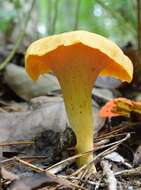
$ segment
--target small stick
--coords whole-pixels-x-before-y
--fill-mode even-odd
[[[18,162],[23,164],[31,168],[35,171],[40,172],[45,172],[46,174],[47,175],[53,178],[55,178],[53,179],[61,185],[68,186],[66,187],[71,186],[72,186],[78,189],[86,190],[86,189],[69,181],[68,180],[63,178],[63,175],[62,178],[51,173],[46,171],[46,170],[36,166],[25,161],[17,157],[15,157],[15,160],[18,161]]]
[[[130,133],[128,133],[124,138],[118,141],[117,142],[116,144],[106,150],[102,152],[98,155],[95,157],[95,160],[99,159],[104,156],[112,152],[117,149],[117,147],[129,138],[130,138]]]
[[[101,158],[102,156],[114,151],[117,147],[117,145],[113,145],[115,146],[111,147],[108,149],[104,151],[95,157],[94,160],[84,165],[76,171],[69,176],[75,176],[79,174],[80,173],[90,165],[93,164],[94,161]]]
[[[130,133],[129,133],[126,135],[127,136],[122,139],[118,141],[117,142],[115,145],[102,152],[96,156],[95,156],[94,160],[84,165],[72,174],[70,175],[73,176],[78,175],[81,171],[82,173],[82,169],[83,171],[86,167],[87,168],[88,165],[93,163],[95,161],[108,154],[116,150],[118,146],[129,138],[130,138]]]
[[[27,162],[17,157],[14,157],[17,162],[18,160],[18,162],[23,164],[31,168],[32,168],[32,170],[39,172],[44,172],[44,169],[41,168]]]
[[[115,145],[121,142],[121,140],[112,143],[109,143],[110,144],[102,145],[102,146],[97,146],[95,147],[95,151],[100,150],[100,149],[106,148],[110,146],[112,146]],[[126,134],[127,136],[129,133],[126,133],[124,135]],[[131,133],[130,133],[131,134]]]
[[[91,176],[92,173],[89,172],[90,171],[90,168],[91,166],[87,167],[87,169],[86,172],[83,174],[83,176],[81,177],[81,180],[85,181],[83,183],[82,186],[83,186],[88,183],[89,178]],[[84,180],[83,179],[84,179]]]
[[[78,154],[70,157],[55,164],[46,169],[46,171],[52,170],[54,168],[60,165],[62,165],[67,162],[69,162],[78,158],[86,155],[94,151],[94,147],[93,149],[84,153]]]
[[[5,143],[0,144],[0,147],[10,146],[19,145],[23,145],[34,144],[34,142],[32,141],[19,141],[15,142]]]
[[[115,173],[115,176],[126,176],[124,177],[129,176],[140,176],[141,174],[141,166],[139,166],[139,167],[127,170],[120,171]]]
[[[40,159],[44,159],[48,157],[49,156],[22,156],[24,157],[19,157],[20,159],[25,160],[32,160],[30,159],[34,160],[33,159],[35,160]],[[13,157],[8,159],[7,159],[0,162],[1,165],[5,165],[13,161],[14,161],[15,158]]]
[[[132,123],[128,125],[125,123],[123,126],[123,123],[116,127],[113,131],[109,132],[108,132],[105,134],[101,134],[99,137],[95,138],[95,141],[98,141],[102,139],[102,140],[106,138],[106,139],[114,135],[118,135],[116,134],[122,131],[127,128],[131,127],[137,124],[138,122],[135,123]]]
[[[80,177],[68,176],[63,176],[66,178],[70,180],[74,180],[81,181],[79,182],[85,183],[86,181],[79,178]],[[97,182],[91,181],[92,180],[87,180],[87,184],[88,183],[91,185],[97,185]]]
[[[110,135],[106,134],[108,135],[104,137],[104,139],[107,139],[115,137],[123,136],[128,134],[128,132],[123,132],[125,133],[115,134],[108,134]],[[99,137],[101,138],[98,138],[98,141],[102,139],[103,140],[103,137]],[[136,132],[130,132],[130,134],[134,134]],[[96,140],[97,142],[97,139]]]

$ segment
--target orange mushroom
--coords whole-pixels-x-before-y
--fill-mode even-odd
[[[25,63],[26,70],[30,77],[34,80],[38,79],[39,75],[52,71],[58,79],[61,86],[67,113],[70,124],[76,135],[77,141],[76,149],[78,153],[82,153],[93,149],[93,125],[92,110],[91,93],[94,83],[96,79],[99,74],[105,76],[111,76],[120,79],[120,80],[130,82],[132,78],[133,69],[132,64],[128,57],[124,55],[120,48],[116,44],[105,38],[99,35],[85,31],[73,31],[71,32],[63,33],[58,35],[54,35],[49,37],[43,38],[32,43],[29,47],[26,53],[25,59],[26,65]],[[80,158],[78,162],[80,166],[93,160],[93,152],[87,155]],[[95,167],[93,165],[93,171],[95,171]]]

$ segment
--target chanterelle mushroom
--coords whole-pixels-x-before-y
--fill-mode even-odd
[[[92,114],[91,93],[94,83],[98,75],[111,76],[120,79],[120,80],[129,82],[132,80],[133,68],[132,64],[128,57],[124,55],[120,48],[116,44],[105,38],[99,35],[85,31],[74,31],[70,32],[64,33],[58,35],[54,35],[49,37],[43,38],[32,43],[29,47],[26,53],[25,59],[26,65],[25,63],[26,70],[32,79],[34,80],[38,79],[39,75],[52,71],[58,79],[61,86],[67,112],[70,124],[74,131],[76,135],[77,139],[77,144],[76,149],[78,153],[86,152],[87,151],[93,149],[93,125]],[[93,160],[93,153],[79,159],[79,166],[84,164]]]

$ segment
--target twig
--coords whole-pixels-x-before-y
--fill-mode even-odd
[[[20,31],[18,36],[17,39],[17,40],[13,49],[8,56],[0,65],[0,70],[3,70],[5,67],[11,60],[15,54],[21,43],[25,35],[26,30],[29,19],[33,8],[35,3],[35,0],[32,0],[31,3],[30,9],[27,11],[27,15],[25,17],[24,23],[22,28],[21,26],[21,31]]]
[[[107,147],[115,145],[121,142],[121,140],[118,141],[104,145],[100,146],[96,146],[95,149],[95,151],[105,148],[107,148]],[[132,134],[130,133],[123,133],[125,134],[120,134],[120,136],[123,135],[121,136],[125,135]]]
[[[129,138],[130,138],[130,133],[129,133],[126,135],[127,136],[117,142],[115,145],[107,149],[96,156],[95,155],[94,160],[84,165],[72,174],[71,175],[71,176],[75,176],[79,174],[80,173],[90,165],[93,164],[94,161],[98,160],[108,154],[116,150],[118,146]]]
[[[79,16],[80,10],[81,0],[77,0],[76,5],[75,14],[74,25],[73,29],[76,30],[78,29],[79,20]]]
[[[120,134],[110,134],[109,135],[107,134],[108,135],[102,138],[102,137],[98,138],[98,142],[100,139],[103,139],[104,140],[105,139],[106,140],[106,139],[115,138],[116,137],[124,136],[128,134],[128,132],[120,133]],[[135,134],[135,132],[130,132],[130,134]],[[97,141],[97,138],[96,141]],[[103,138],[105,138],[103,139]]]
[[[47,174],[45,175],[52,177],[54,180],[55,181],[59,183],[61,185],[65,185],[63,186],[69,187],[71,186],[76,188],[79,189],[86,190],[86,189],[69,181],[66,179],[62,177],[64,176],[60,177],[55,175],[51,173],[46,171],[46,170],[36,166],[25,161],[17,157],[15,157],[15,160],[18,161],[18,162],[23,164],[29,167],[33,170],[37,172],[43,172]]]
[[[82,172],[84,170],[90,165],[94,163],[93,162],[108,154],[111,152],[115,151],[117,149],[117,145],[115,145],[113,146],[99,154],[95,157],[94,156],[94,160],[84,165],[76,171],[75,172],[71,174],[71,176],[75,176]]]
[[[128,133],[124,138],[116,142],[116,144],[115,144],[111,147],[102,152],[98,155],[95,157],[95,161],[96,160],[102,157],[103,156],[107,155],[108,154],[116,149],[117,149],[117,147],[125,141],[130,138],[130,133]],[[112,151],[111,152],[111,150],[112,150]]]
[[[17,142],[3,143],[0,144],[0,147],[10,146],[19,145],[25,145],[34,144],[34,142],[32,141],[17,141]]]
[[[75,180],[79,181],[83,183],[85,183],[85,180],[83,180],[79,177],[69,176],[63,176],[66,178],[70,180]],[[91,185],[95,185],[96,187],[97,184],[98,183],[90,180],[87,180],[87,183]]]
[[[39,172],[44,172],[44,169],[41,168],[29,163],[29,162],[23,160],[17,157],[14,157],[17,162],[18,160],[18,162],[23,164],[31,168],[32,168],[32,170]]]
[[[46,169],[46,171],[49,171],[58,166],[63,165],[66,163],[68,164],[70,162],[78,158],[86,155],[89,154],[95,150],[93,149],[84,153],[78,154],[70,157],[57,163]]]
[[[101,163],[101,165],[103,169],[103,171],[107,179],[106,182],[107,180],[108,185],[108,189],[111,190],[117,190],[117,181],[115,177],[114,173],[111,169],[111,166],[108,161],[104,160],[102,160]]]
[[[82,185],[82,186],[86,185],[88,180],[92,174],[91,170],[91,166],[90,164],[82,174],[81,179],[82,180],[84,181]]]
[[[115,173],[115,176],[126,176],[124,177],[131,176],[141,176],[141,166],[139,166],[139,167],[127,170],[120,171]]]
[[[96,138],[95,139],[96,142],[101,140],[113,137],[114,134],[114,136],[119,134],[116,134],[130,127],[132,127],[138,124],[139,124],[139,122],[133,123],[129,123],[129,121],[127,125],[127,122],[124,122],[114,128],[112,131],[108,132],[107,131],[104,135],[103,133],[99,136]]]
[[[44,159],[48,157],[49,156],[22,156],[24,157],[19,157],[20,159],[25,160],[38,159]],[[8,159],[7,159],[0,162],[1,165],[4,164],[8,163],[14,160],[16,158],[13,157]]]

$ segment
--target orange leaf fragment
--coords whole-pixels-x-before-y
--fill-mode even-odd
[[[112,117],[121,116],[125,116],[129,117],[132,110],[133,111],[141,114],[141,102],[137,102],[130,100],[126,98],[116,98],[106,103],[101,109],[99,113],[101,117]]]

